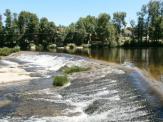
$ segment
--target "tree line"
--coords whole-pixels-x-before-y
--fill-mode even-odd
[[[79,18],[77,22],[73,23],[68,26],[55,25],[55,23],[50,21],[45,17],[39,19],[36,14],[26,11],[22,11],[18,14],[12,13],[8,8],[3,15],[0,15],[0,47],[8,47],[13,48],[11,47],[19,46],[23,50],[29,50],[32,44],[42,48],[43,50],[47,50],[47,46],[54,44],[58,46],[64,46],[70,43],[73,43],[79,46],[86,44],[92,46],[106,46],[110,47],[123,46],[131,47],[152,46],[158,46],[162,45],[163,37],[163,2],[159,1],[155,1],[151,0],[147,5],[143,5],[141,9],[137,14],[137,23],[133,20],[130,21],[130,25],[131,26],[127,27],[126,16],[128,15],[124,12],[117,12],[113,13],[112,17],[106,13],[102,13],[97,17],[89,15],[89,16]],[[4,21],[3,16],[5,19]]]
[[[163,1],[151,0],[147,5],[143,5],[141,9],[137,14],[138,18],[137,21],[137,25],[134,20],[131,20],[130,25],[132,26],[128,29],[130,29],[132,33],[131,40],[130,42],[126,42],[126,46],[146,46],[144,47],[151,46],[159,46],[163,44],[163,9]]]

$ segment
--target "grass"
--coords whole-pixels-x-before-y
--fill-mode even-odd
[[[10,48],[4,47],[6,48],[0,48],[0,56],[7,56],[13,53],[18,52],[21,50],[18,48]]]
[[[70,74],[78,72],[86,71],[90,69],[91,68],[86,68],[77,66],[74,66],[70,67],[65,67],[61,70],[64,72],[64,75],[56,76],[53,78],[53,85],[56,86],[63,86],[70,82],[68,78],[67,74]]]
[[[86,67],[88,68],[76,66],[71,66],[73,67],[65,67],[63,70],[64,73],[66,74],[70,74],[78,72],[86,71],[90,69],[91,68]]]
[[[69,81],[67,75],[62,75],[60,76],[55,76],[53,79],[53,85],[56,86],[63,86],[69,83]]]

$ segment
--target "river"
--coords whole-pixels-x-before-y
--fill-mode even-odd
[[[163,121],[163,109],[161,101],[158,98],[149,88],[140,74],[136,71],[129,71],[122,68],[115,67],[110,64],[101,63],[90,59],[77,56],[54,53],[38,53],[34,54],[23,52],[22,54],[2,60],[0,63],[0,67],[4,67],[8,66],[14,68],[13,64],[24,69],[28,72],[32,72],[30,77],[39,77],[38,79],[34,79],[27,82],[18,82],[0,85],[0,101],[11,101],[5,105],[0,107],[0,122],[45,122],[118,122],[159,122]],[[142,54],[143,56],[138,56],[130,50],[127,54],[126,50],[118,49],[102,49],[98,50],[78,51],[74,53],[79,55],[86,56],[97,59],[105,60],[112,62],[122,63],[126,67],[135,67],[132,65],[140,65],[132,62],[140,57],[140,61],[145,54]],[[96,69],[90,71],[77,74],[71,76],[71,84],[66,87],[59,88],[52,85],[52,76],[62,73],[59,69],[66,65],[91,65]],[[131,63],[131,56],[138,58],[134,58]],[[149,60],[150,56],[147,56]]]
[[[149,73],[152,77],[159,81],[162,81],[163,83],[163,48],[147,48],[141,49],[143,48],[138,49],[134,49],[114,48],[96,48],[92,49],[78,50],[70,51],[62,50],[58,50],[58,52],[62,52],[66,53],[79,55],[88,57],[100,60],[102,60],[110,62],[122,64],[133,65],[140,68],[140,69],[145,71]]]

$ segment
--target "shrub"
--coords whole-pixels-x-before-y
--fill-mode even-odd
[[[12,53],[19,52],[21,50],[18,48],[10,48],[4,47],[6,48],[0,48],[0,56],[7,56],[11,54]]]
[[[71,43],[67,45],[66,48],[67,50],[71,50],[76,49],[76,45],[72,43]]]
[[[36,51],[43,51],[44,49],[42,45],[40,44],[36,46]]]
[[[63,70],[65,74],[71,74],[76,72],[80,72],[89,70],[88,66],[87,68],[77,66],[73,66],[71,67],[65,67]]]
[[[36,45],[34,44],[30,44],[30,50],[32,51],[36,51]]]
[[[20,51],[20,46],[16,45],[18,46],[15,46],[14,48],[17,52]]]
[[[53,79],[53,85],[56,86],[63,86],[68,83],[69,83],[69,81],[66,75],[63,75],[59,76],[55,76]]]
[[[56,49],[56,46],[57,48],[56,44],[50,44],[52,45],[48,45],[47,49],[48,47],[48,50],[50,50]]]

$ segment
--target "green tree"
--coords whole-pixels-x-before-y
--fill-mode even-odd
[[[40,33],[39,37],[39,41],[37,42],[38,44],[36,45],[41,44],[42,45],[44,49],[46,49],[49,43],[48,44],[49,38],[49,33],[48,35],[49,29],[49,23],[47,18],[42,18],[40,19],[39,28],[39,33]]]
[[[136,24],[134,20],[132,20],[130,21],[131,31],[131,43],[130,44],[136,43],[135,42],[135,34]]]
[[[13,42],[12,37],[12,30],[11,32],[12,24],[12,15],[10,10],[8,9],[7,8],[4,14],[5,18],[6,16],[5,25],[5,34],[4,41],[4,45],[8,47],[13,47],[13,43],[12,40]]]
[[[22,50],[23,49],[24,50],[29,49],[29,44],[30,46],[26,33],[27,35],[28,23],[29,18],[28,20],[29,14],[29,12],[23,11],[21,12],[20,13],[18,17],[18,25],[20,33],[20,39],[19,44]]]
[[[13,46],[17,46],[16,45],[18,46],[19,44],[18,40],[19,42],[19,35],[18,22],[18,18],[16,13],[13,13],[12,25],[11,30],[11,37],[13,44]]]
[[[29,49],[30,48],[30,44],[33,43],[37,43],[38,39],[39,25],[39,20],[36,14],[31,13],[29,12],[23,11],[21,12],[20,13],[18,19],[18,25],[21,36],[20,41],[20,45],[23,50]]]
[[[35,43],[36,44],[38,40],[39,25],[39,20],[36,14],[30,13],[29,14],[28,18],[29,20],[27,26],[27,31],[28,39],[30,42],[31,43]]]
[[[0,47],[3,47],[4,46],[3,42],[4,44],[3,37],[4,37],[3,33],[3,29],[2,16],[0,14]]]
[[[144,20],[144,14],[140,12],[138,14],[138,24],[136,30],[137,28],[136,33],[137,31],[137,37],[136,35],[139,45],[142,44],[143,39],[144,35],[144,29],[145,25]]]
[[[96,17],[92,16],[88,15],[90,16],[88,16],[84,18],[79,19],[78,23],[82,29],[81,29],[83,33],[83,37],[85,38],[84,41],[84,43],[89,44],[87,43],[91,43],[91,41],[96,41],[96,35],[97,37],[96,33],[97,25],[97,21]]]
[[[162,4],[163,2],[159,1],[150,1],[147,5],[143,5],[140,12],[138,12],[138,23],[135,29],[134,29],[136,33],[135,34],[136,38],[138,41],[139,45],[142,44],[144,45],[142,46],[150,46],[150,43],[152,43],[152,46],[157,46],[154,44],[159,44],[159,42],[162,38],[162,32],[163,14]]]
[[[119,34],[123,33],[122,32],[122,29],[124,29],[126,25],[126,20],[125,22],[126,14],[125,12],[117,12],[113,14],[113,22],[116,26]]]
[[[110,21],[110,15],[106,14],[107,13],[103,13],[99,15],[97,21],[97,31],[96,29],[97,36],[99,40],[102,44],[103,45],[108,44],[109,40],[109,35],[110,35],[108,27],[109,27]]]
[[[160,25],[162,19],[160,18],[162,17],[161,14],[161,5],[160,1],[150,1],[147,6],[148,6],[148,10],[149,22],[150,22],[149,27],[149,37],[152,41],[156,41],[155,42],[159,40],[161,34],[161,30]]]
[[[81,45],[84,39],[85,34],[85,30],[83,28],[83,24],[81,28],[81,22],[76,22],[78,23],[74,23],[70,24],[71,25],[67,28],[66,32],[67,30],[67,34],[64,41],[64,45],[67,45],[69,43],[75,43],[77,45]]]
[[[56,29],[55,38],[55,44],[58,46],[64,46],[64,40],[66,36],[66,27],[65,26],[61,26],[61,25],[55,28],[58,28]]]

